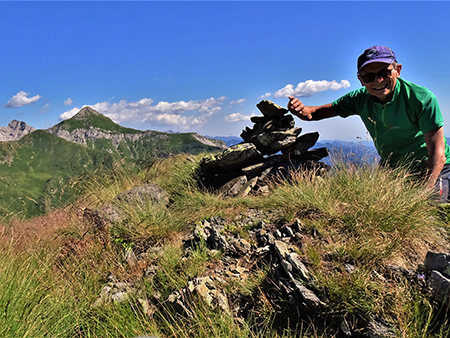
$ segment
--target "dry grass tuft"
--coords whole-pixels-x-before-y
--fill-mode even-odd
[[[12,243],[11,247],[18,252],[31,251],[44,247],[55,250],[61,245],[61,231],[79,222],[75,214],[68,211],[68,209],[59,209],[42,216],[36,217],[32,219],[20,221],[15,219],[11,220],[9,224],[0,225],[0,246],[4,247]]]

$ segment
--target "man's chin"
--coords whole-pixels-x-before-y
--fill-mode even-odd
[[[387,92],[381,93],[371,93],[372,97],[376,98],[376,100],[381,102],[384,103],[388,101],[389,101],[389,96],[390,92],[388,90]]]

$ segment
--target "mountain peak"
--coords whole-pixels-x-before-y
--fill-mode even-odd
[[[60,131],[66,131],[69,133],[76,131],[95,129],[99,132],[105,132],[111,134],[140,134],[144,132],[137,130],[123,127],[119,125],[106,116],[100,113],[88,106],[84,106],[79,112],[70,118],[62,121],[56,125],[48,129],[47,132],[62,137]]]
[[[20,121],[18,121],[14,119],[9,123],[7,127],[0,127],[0,141],[14,141],[19,139],[25,135],[34,131],[36,129],[34,128],[29,126],[26,122]]]
[[[72,117],[78,119],[83,119],[87,118],[92,115],[100,116],[104,116],[103,115],[92,108],[88,106],[86,106],[81,109],[80,110],[77,114]]]

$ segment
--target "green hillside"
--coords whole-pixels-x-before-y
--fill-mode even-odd
[[[172,134],[154,131],[141,131],[120,126],[107,117],[88,107],[84,107],[74,116],[46,130],[36,130],[17,141],[0,143],[0,219],[13,215],[22,215],[27,218],[39,215],[53,208],[67,204],[74,195],[69,181],[82,174],[103,167],[113,168],[114,163],[146,168],[157,158],[165,157],[176,154],[196,154],[219,151],[226,145],[214,140],[207,141],[206,144],[198,140],[194,133]]]
[[[143,138],[134,145],[127,144],[134,150],[136,156],[141,156],[146,155],[146,151],[149,149],[154,149],[162,153],[181,154],[183,153],[196,155],[205,152],[216,152],[224,149],[219,147],[204,144],[196,139],[192,133],[169,134],[160,132],[152,131],[151,133],[147,133]]]
[[[65,140],[43,131],[38,130],[24,137],[18,141],[10,142],[0,142],[0,153],[4,159],[0,166],[0,216],[4,217],[11,213],[32,216],[38,215],[52,207],[61,206],[71,198],[72,192],[68,183],[69,179],[89,170],[93,170],[101,166],[111,167],[114,162],[113,156],[108,153],[90,149]]]
[[[216,146],[207,145],[197,140],[192,133],[172,134],[154,131],[143,133],[138,139],[128,138],[125,137],[116,147],[111,139],[101,138],[94,140],[87,140],[87,146],[92,149],[107,151],[117,158],[125,159],[127,162],[140,163],[148,160],[154,157],[166,157],[170,155],[183,154],[191,154],[195,155],[206,152],[217,152],[224,149]]]

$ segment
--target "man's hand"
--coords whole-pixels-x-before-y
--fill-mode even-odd
[[[296,98],[292,96],[289,96],[289,102],[287,107],[290,112],[301,119],[307,121],[312,119],[312,114],[305,111],[305,106],[301,101]]]
[[[306,106],[299,100],[293,96],[289,96],[289,102],[287,106],[288,110],[294,115],[305,121],[309,121],[313,120],[316,121],[332,117],[338,116],[331,103],[321,106]]]

